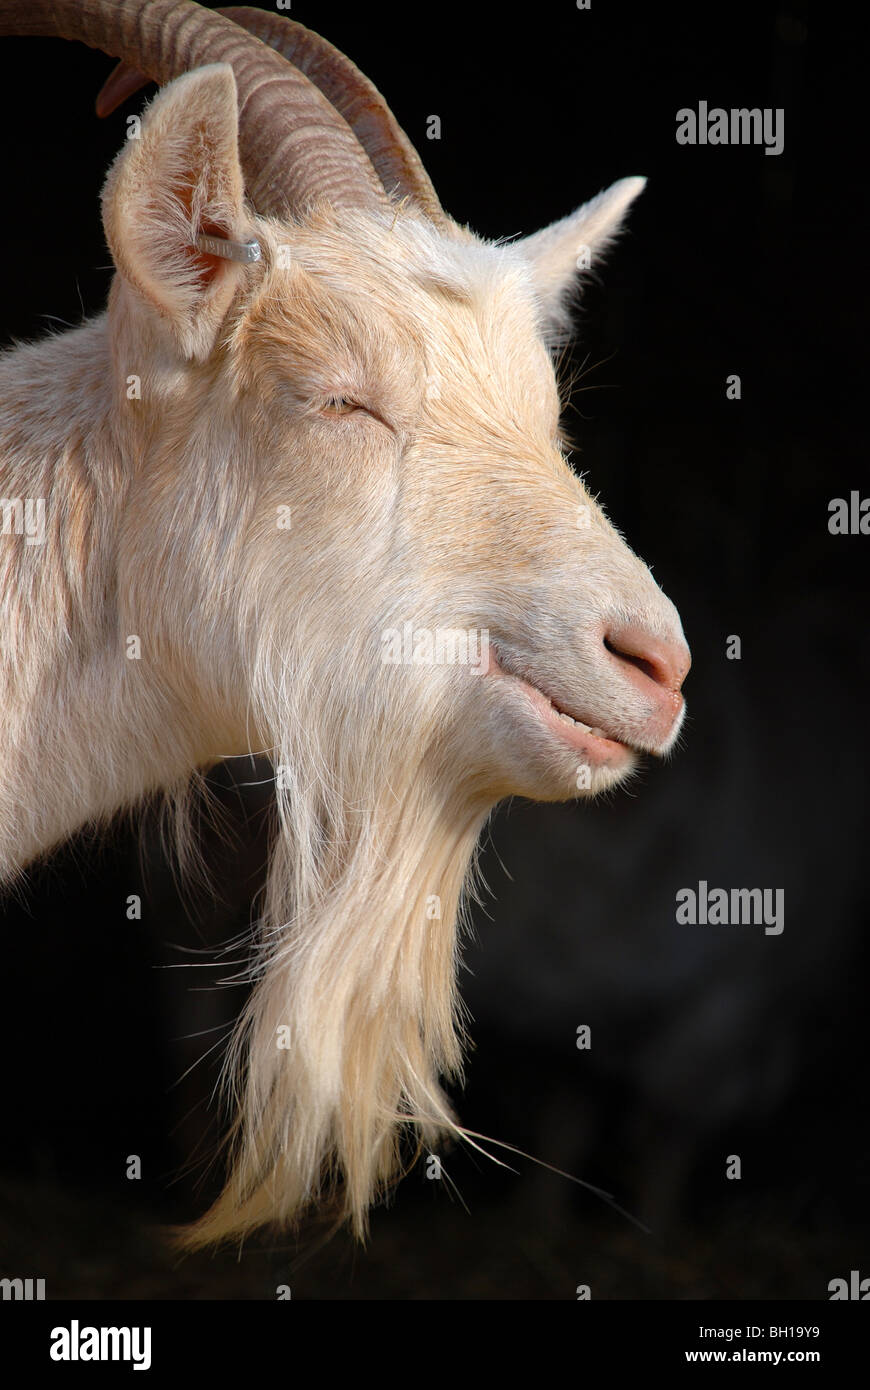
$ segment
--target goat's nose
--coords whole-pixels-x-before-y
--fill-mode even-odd
[[[691,655],[684,640],[663,638],[651,633],[638,623],[610,626],[604,635],[604,645],[614,658],[627,668],[626,672],[636,685],[649,681],[674,695],[678,695],[691,664]]]

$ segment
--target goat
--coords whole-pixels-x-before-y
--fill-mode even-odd
[[[627,177],[542,232],[507,243],[486,243],[444,213],[417,155],[375,89],[340,53],[287,18],[237,8],[220,14],[180,0],[0,0],[0,33],[53,34],[81,40],[122,60],[99,101],[103,114],[148,77],[163,85],[106,177],[102,219],[115,270],[106,312],[65,334],[7,351],[0,362],[0,692],[0,878],[14,883],[32,861],[86,823],[98,823],[156,791],[169,799],[181,861],[190,857],[184,809],[202,771],[223,759],[267,752],[275,768],[275,829],[249,974],[255,987],[227,1052],[225,1072],[234,1106],[229,1172],[221,1197],[182,1238],[188,1248],[242,1237],[263,1224],[292,1225],[311,1206],[333,1204],[363,1239],[370,1207],[404,1167],[409,1137],[431,1148],[446,1136],[467,1138],[442,1089],[443,1078],[461,1080],[465,1024],[456,984],[458,934],[474,883],[475,844],[494,805],[512,794],[545,801],[595,795],[627,778],[643,752],[663,756],[674,746],[685,711],[680,689],[690,661],[678,614],[569,465],[552,350],[567,338],[579,267],[599,262],[645,180]],[[42,535],[26,534],[26,518],[41,517]]]

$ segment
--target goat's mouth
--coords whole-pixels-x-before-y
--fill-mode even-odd
[[[532,708],[533,716],[549,735],[591,767],[608,767],[620,772],[628,771],[635,761],[636,750],[632,745],[611,736],[597,723],[584,719],[577,709],[568,709],[563,702],[555,699],[534,682],[527,671],[522,674],[514,670],[502,654],[497,655],[490,648],[488,674],[496,675],[517,691]]]

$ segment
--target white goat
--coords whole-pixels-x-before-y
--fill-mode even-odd
[[[104,111],[148,76],[165,85],[113,166],[103,192],[104,227],[116,269],[107,312],[74,331],[8,352],[0,363],[0,876],[9,880],[72,832],[162,788],[178,809],[178,851],[186,853],[183,806],[198,772],[223,758],[267,750],[277,770],[274,838],[251,974],[256,986],[227,1056],[236,1104],[231,1167],[223,1196],[185,1238],[190,1246],[241,1236],[264,1222],[292,1223],[307,1206],[334,1196],[361,1236],[369,1207],[403,1165],[402,1138],[433,1146],[444,1133],[462,1136],[438,1082],[460,1074],[462,1031],[456,988],[457,928],[479,832],[494,804],[511,793],[550,801],[597,793],[627,776],[641,751],[663,755],[678,737],[689,657],[676,611],[571,471],[559,431],[560,401],[549,349],[564,336],[579,263],[600,258],[644,181],[629,177],[541,233],[507,244],[488,244],[446,217],[412,148],[372,86],[335,49],[284,18],[239,9],[219,15],[182,0],[0,0],[0,33],[63,34],[123,59],[101,102]]]

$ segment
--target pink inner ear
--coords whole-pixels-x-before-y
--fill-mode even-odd
[[[205,289],[217,279],[218,275],[226,269],[226,262],[219,257],[200,250],[190,243],[185,249],[185,253],[199,277],[201,288]],[[208,235],[225,239],[229,237],[230,233],[227,227],[207,218],[202,218],[197,227],[197,235]],[[192,187],[185,182],[175,189],[175,194],[182,206],[188,219],[191,215]]]
[[[207,289],[227,267],[227,262],[207,252],[200,252],[192,242],[187,242],[182,252],[199,279],[199,289]],[[196,179],[177,179],[172,180],[171,196],[182,208],[186,224],[193,224],[193,184]],[[195,236],[218,236],[222,239],[228,239],[229,228],[204,216],[196,226]],[[200,132],[199,149],[206,150],[206,132],[203,128]],[[192,148],[192,161],[197,164],[196,146]]]

